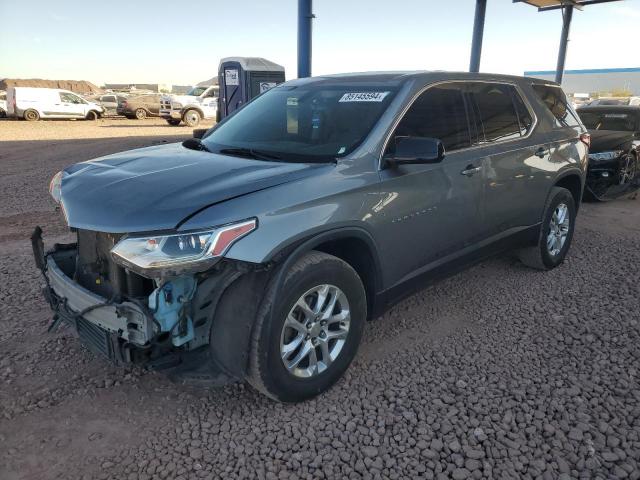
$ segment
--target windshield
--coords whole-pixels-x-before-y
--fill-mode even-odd
[[[351,152],[363,141],[387,107],[395,94],[395,89],[383,84],[360,86],[349,84],[322,86],[315,84],[303,86],[282,86],[271,89],[241,109],[203,139],[208,150],[218,152],[233,149],[251,150],[269,154],[279,160],[297,162],[332,161]]]
[[[200,96],[206,89],[206,87],[195,87],[191,89],[186,95],[191,96]]]
[[[578,111],[580,117],[587,129],[594,130],[601,130],[624,131],[632,132],[638,130],[637,119],[630,113],[607,111],[590,112],[584,111]]]

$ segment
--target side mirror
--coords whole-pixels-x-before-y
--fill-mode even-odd
[[[209,130],[207,129],[194,129],[193,132],[193,138],[202,139],[207,131]]]
[[[444,146],[440,140],[429,137],[400,137],[396,139],[395,152],[386,161],[392,165],[409,164],[420,164],[439,163],[445,158],[445,151]]]

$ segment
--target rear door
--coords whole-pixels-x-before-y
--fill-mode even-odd
[[[482,226],[482,235],[485,239],[513,232],[522,227],[533,225],[539,221],[540,197],[546,194],[544,187],[546,162],[549,156],[549,147],[531,136],[534,125],[534,114],[514,84],[497,82],[469,82],[467,88],[468,99],[472,112],[472,129],[476,131],[474,149],[484,160],[483,192],[485,207],[485,220]]]
[[[468,119],[464,97],[464,83],[452,82],[429,87],[416,100],[401,119],[390,138],[384,155],[392,155],[396,139],[407,136],[438,138],[444,143],[446,154],[444,160],[435,164],[403,165],[391,167],[387,165],[381,172],[382,182],[382,198],[380,206],[380,227],[377,235],[389,266],[389,279],[391,286],[400,283],[453,258],[462,250],[473,245],[478,239],[483,217],[482,188],[482,159],[470,150],[471,142]]]
[[[161,94],[154,94],[146,96],[144,102],[147,108],[151,114],[155,115],[159,115],[160,105],[160,100]]]

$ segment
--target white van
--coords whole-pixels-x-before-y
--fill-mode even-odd
[[[7,91],[8,116],[20,118],[30,121],[49,118],[74,118],[94,120],[100,117],[104,112],[104,108],[100,105],[89,102],[72,92],[60,89],[28,87],[10,87]]]

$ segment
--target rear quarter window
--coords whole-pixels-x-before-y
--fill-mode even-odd
[[[576,128],[580,126],[580,122],[577,116],[569,104],[565,94],[560,87],[550,85],[534,84],[532,87],[535,93],[545,106],[552,114],[554,118],[554,124],[556,128],[566,128],[564,127]]]
[[[529,133],[533,125],[533,119],[531,114],[514,86],[509,84],[477,82],[473,82],[467,87],[474,114],[478,132],[477,143],[481,144],[521,138]]]

